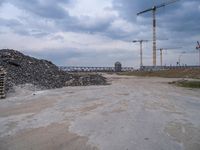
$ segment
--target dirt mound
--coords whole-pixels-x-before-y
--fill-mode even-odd
[[[102,85],[106,84],[106,82],[105,78],[99,75],[85,75],[83,76],[79,75],[69,74],[61,70],[55,65],[51,62],[46,60],[41,59],[41,60],[28,56],[25,55],[15,50],[3,49],[1,50],[0,51],[0,66],[1,66],[5,69],[7,73],[6,88],[7,90],[14,86],[15,85],[27,84],[32,84],[40,88],[45,89],[60,88],[65,86],[94,85]]]

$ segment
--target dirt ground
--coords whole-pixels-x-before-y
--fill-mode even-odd
[[[8,95],[6,99],[0,101],[0,150],[162,150],[200,150],[200,89],[195,89],[183,88],[174,86],[166,83],[177,79],[172,79],[152,77],[148,78],[142,77],[134,77],[111,75],[105,75],[112,84],[105,86],[71,87],[67,87],[60,89],[41,91],[31,91],[27,88],[16,88],[16,93]]]

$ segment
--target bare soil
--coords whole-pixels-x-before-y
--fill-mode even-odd
[[[0,101],[0,150],[134,150],[187,150],[200,150],[200,134],[200,90],[196,89],[184,88],[175,86],[167,83],[178,80],[173,78],[143,77],[124,76],[114,75],[105,75],[112,84],[105,86],[71,87],[67,87],[59,89],[40,91],[33,91],[25,87],[17,87],[14,93],[9,94],[6,99]]]

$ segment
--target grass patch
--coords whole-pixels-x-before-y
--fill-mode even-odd
[[[171,82],[168,84],[173,84],[178,86],[192,88],[200,88],[200,81],[192,81],[184,80],[181,80],[177,81]]]
[[[117,74],[119,75],[134,76],[151,77],[157,77],[174,78],[187,78],[200,79],[200,69],[177,69],[175,70],[168,70],[152,71],[141,71],[127,72],[123,72]]]

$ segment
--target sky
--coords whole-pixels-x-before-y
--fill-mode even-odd
[[[6,48],[18,50],[28,55],[41,59],[47,59],[60,66],[113,66],[116,61],[120,61],[124,67],[139,67],[140,63],[139,43],[132,43],[133,40],[151,40],[143,45],[143,65],[152,65],[152,13],[150,12],[137,16],[137,13],[148,8],[152,8],[153,5],[158,5],[168,0],[0,0],[0,49]],[[163,65],[175,65],[179,58],[181,59],[181,64],[194,65],[199,65],[198,51],[195,49],[197,41],[200,41],[200,0],[182,0],[157,10],[156,14],[157,22],[157,48],[169,48],[170,50],[163,51]],[[160,65],[159,51],[157,51],[157,65]]]

